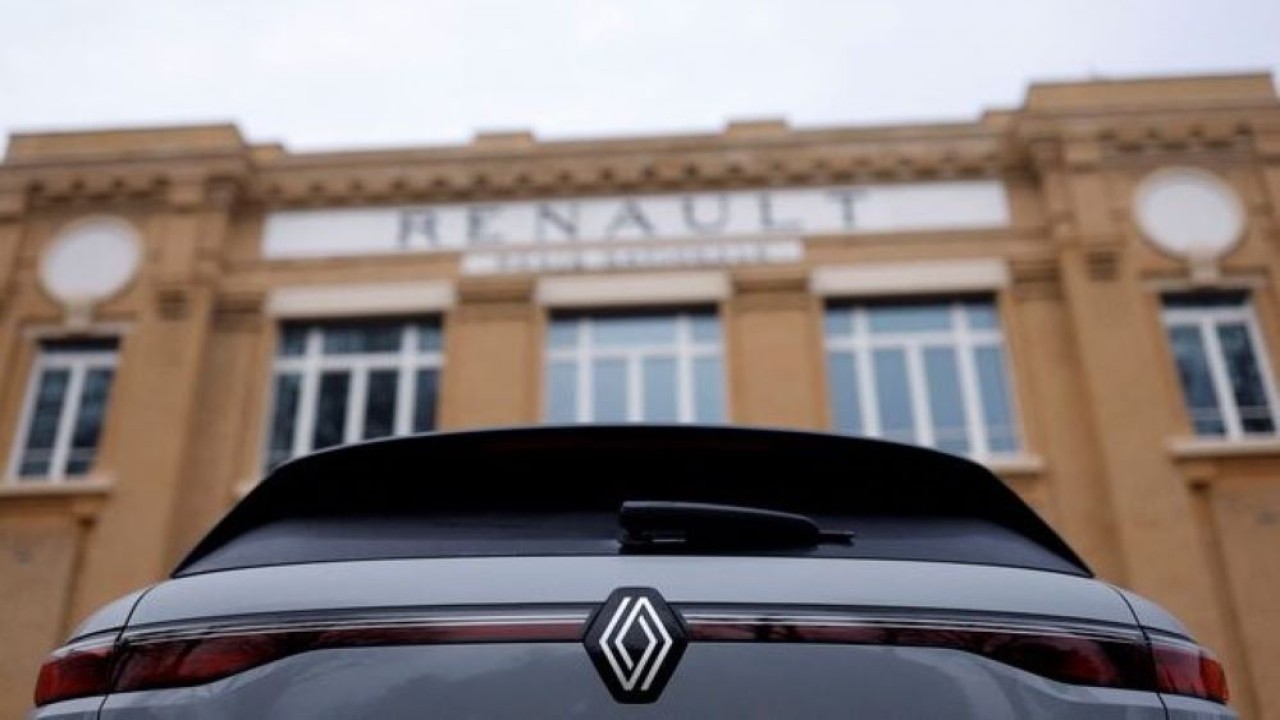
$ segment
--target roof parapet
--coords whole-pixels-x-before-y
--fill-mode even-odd
[[[64,161],[91,161],[190,156],[196,154],[241,154],[246,146],[239,129],[233,124],[215,124],[173,127],[16,133],[11,136],[5,158],[6,164],[30,164]]]
[[[1032,84],[1026,96],[1025,111],[1034,114],[1066,114],[1086,112],[1251,105],[1277,105],[1277,94],[1271,75],[1265,72],[1244,74],[1118,79],[1094,79],[1086,81],[1039,83]]]

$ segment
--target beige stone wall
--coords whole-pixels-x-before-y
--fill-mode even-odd
[[[266,262],[259,253],[263,214],[273,209],[762,187],[1000,178],[1008,188],[1014,222],[1006,230],[807,236],[804,261],[789,266],[722,269],[727,294],[714,301],[722,318],[731,420],[742,424],[830,428],[822,337],[823,299],[812,290],[815,269],[952,261],[1002,268],[1005,278],[994,284],[1025,453],[994,468],[1087,558],[1101,577],[1133,588],[1173,610],[1227,663],[1237,706],[1245,718],[1280,717],[1280,441],[1209,443],[1192,439],[1160,314],[1159,292],[1194,285],[1193,268],[1147,243],[1131,218],[1136,183],[1155,168],[1187,164],[1215,172],[1242,197],[1249,226],[1244,240],[1219,263],[1217,284],[1249,286],[1269,356],[1280,361],[1280,106],[1269,76],[1034,85],[1023,108],[965,124],[800,131],[779,124],[737,125],[722,134],[543,144],[519,133],[452,148],[293,155],[276,146],[247,146],[234,127],[220,126],[15,136],[0,171],[0,466],[7,469],[38,337],[79,332],[36,281],[40,257],[58,231],[77,218],[100,212],[127,218],[143,237],[145,263],[126,290],[94,309],[87,328],[120,334],[120,363],[98,461],[85,482],[59,487],[0,485],[0,717],[15,717],[25,708],[39,660],[86,614],[107,600],[158,579],[255,478],[260,469],[276,327],[270,300],[282,288],[438,281],[452,288],[452,300],[440,308],[446,336],[438,424],[451,429],[536,422],[542,415],[542,354],[549,309],[539,303],[537,277],[463,278],[453,254]]]

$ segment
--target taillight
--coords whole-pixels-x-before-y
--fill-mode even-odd
[[[1225,672],[1218,660],[1208,651],[1193,644],[1160,638],[1152,643],[1157,689],[1161,692],[1199,697],[1225,704],[1230,699]]]
[[[101,636],[80,641],[56,651],[41,669],[35,693],[36,706],[85,696],[196,685],[211,682],[291,656],[319,649],[496,642],[578,642],[590,611],[559,608],[547,611],[495,610],[479,614],[454,611],[407,612],[264,618],[256,622],[171,626],[130,631],[120,638]],[[1075,622],[1036,621],[1017,617],[952,617],[870,612],[803,612],[680,608],[691,642],[788,642],[946,648],[976,654],[1044,677],[1073,684],[1141,690],[1192,696],[1226,704],[1229,695],[1223,668],[1207,651],[1181,638],[1157,636],[1149,643],[1140,630]]]
[[[690,641],[819,643],[955,649],[977,655],[1051,679],[1072,684],[1142,690],[1192,696],[1226,704],[1228,697],[1225,675],[1221,666],[1207,651],[1183,639],[1162,639],[1149,644],[1141,631],[1109,626],[1031,621],[1021,618],[974,618],[866,613],[818,613],[797,615],[750,612],[684,610]]]
[[[112,676],[114,633],[109,637],[99,637],[65,647],[52,654],[40,669],[33,700],[37,706],[59,701],[82,697],[105,694],[110,691]]]
[[[323,619],[275,617],[251,624],[189,625],[131,631],[115,642],[78,643],[56,651],[42,668],[35,693],[35,705],[101,694],[192,686],[214,681],[294,655],[320,649],[497,642],[578,642],[588,611],[559,610],[534,614],[527,611],[496,611],[480,615],[443,612],[422,614],[384,613],[371,616],[340,614]]]

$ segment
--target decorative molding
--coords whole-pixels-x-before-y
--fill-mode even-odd
[[[656,152],[636,153],[625,146],[648,144],[648,139],[618,142],[617,149],[601,148],[597,155],[585,155],[580,148],[542,145],[503,157],[492,152],[452,153],[447,157],[408,159],[385,155],[357,165],[343,164],[263,168],[247,188],[248,197],[276,208],[396,202],[445,202],[479,198],[498,199],[654,191],[658,192],[939,179],[997,178],[1011,162],[999,137],[990,131],[977,135],[958,132],[956,138],[931,137],[924,141],[832,141],[818,149],[802,133],[778,138],[751,138],[730,144],[710,138],[698,147],[668,147]],[[744,143],[753,151],[742,153]]]
[[[189,313],[192,300],[192,293],[190,288],[183,286],[166,284],[155,288],[154,299],[157,311],[161,319],[172,321],[185,319]]]
[[[485,277],[483,278],[467,278],[460,281],[456,288],[458,306],[494,304],[521,305],[533,305],[537,285],[532,277]]]
[[[27,198],[26,193],[20,190],[7,190],[0,193],[0,223],[17,222],[21,220],[27,208]]]
[[[423,312],[438,312],[452,307],[457,300],[453,283],[443,280],[422,281],[280,287],[271,291],[266,298],[266,312],[270,317],[289,318],[324,318],[387,315],[400,315]]]
[[[1178,460],[1189,459],[1280,456],[1280,438],[1263,438],[1243,440],[1231,440],[1219,438],[1191,437],[1170,438],[1166,444],[1167,451]]]
[[[814,306],[817,301],[809,292],[809,274],[803,267],[784,267],[780,268],[754,268],[737,270],[732,277],[733,293],[730,309],[734,312],[760,310],[803,310]]]
[[[1015,259],[1010,264],[1013,294],[1017,300],[1051,300],[1060,299],[1062,295],[1060,266],[1056,258],[1041,258],[1037,259]]]
[[[623,275],[611,274],[548,277],[540,278],[537,282],[535,297],[538,304],[551,307],[592,307],[695,303],[715,303],[729,296],[729,282],[726,273],[715,271],[630,274]]]
[[[260,291],[239,291],[221,295],[214,302],[214,323],[218,329],[228,331],[251,331],[261,327],[267,295]]]
[[[813,271],[810,284],[813,293],[822,296],[888,296],[953,292],[993,292],[1008,286],[1011,280],[1007,262],[1001,258],[967,258],[963,259],[871,263],[847,266],[818,267]]]
[[[1115,280],[1118,276],[1121,253],[1119,249],[1114,247],[1093,247],[1085,250],[1085,263],[1089,277],[1095,281],[1108,281]]]

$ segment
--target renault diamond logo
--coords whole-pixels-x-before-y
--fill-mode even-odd
[[[614,591],[593,617],[584,642],[594,664],[615,699],[623,703],[650,703],[657,699],[673,672],[685,648],[686,640],[683,624],[657,591],[649,588],[621,588]]]

